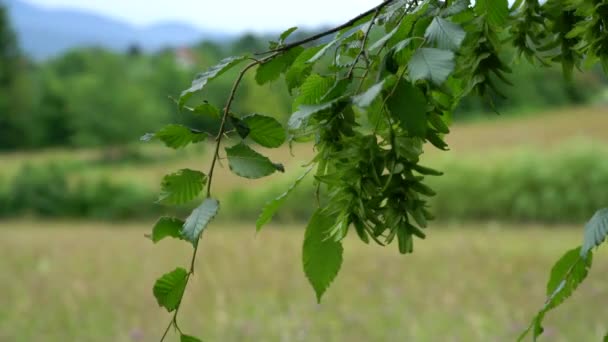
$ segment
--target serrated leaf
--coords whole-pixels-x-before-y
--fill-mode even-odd
[[[390,88],[394,85],[395,80],[395,76],[389,76],[374,85],[370,87],[363,93],[358,95],[353,98],[353,103],[358,106],[362,108],[366,108],[370,106],[377,97],[381,94],[383,90]]]
[[[283,167],[279,164],[275,164],[266,157],[258,153],[242,142],[234,146],[226,149],[230,169],[234,173],[245,178],[255,179],[267,176],[278,170],[282,172]]]
[[[272,218],[278,209],[283,203],[287,197],[301,182],[312,169],[312,167],[310,167],[299,177],[296,180],[286,191],[277,197],[266,204],[258,218],[256,222],[256,230],[259,232],[265,224],[271,221]]]
[[[177,218],[164,216],[160,218],[156,223],[152,230],[151,239],[154,243],[156,243],[168,237],[182,239],[181,232],[184,221]]]
[[[594,248],[600,245],[606,238],[608,234],[608,208],[604,208],[597,211],[592,217],[585,227],[584,239],[583,244],[581,251],[581,256],[585,256]]]
[[[392,95],[388,98],[387,103],[388,110],[394,117],[398,118],[401,125],[408,132],[410,136],[425,137],[427,129],[426,109],[427,101],[423,92],[417,87],[406,81],[401,79]]]
[[[463,41],[466,36],[465,32],[460,25],[454,23],[440,17],[435,17],[431,23],[427,28],[425,33],[425,37],[430,43],[435,45],[439,49],[453,50],[455,51],[459,49]]]
[[[313,65],[306,62],[322,48],[319,46],[306,49],[300,54],[292,64],[290,68],[285,72],[285,80],[287,84],[289,93],[292,94],[293,89],[300,87],[310,74],[312,70]]]
[[[262,85],[275,80],[293,64],[298,55],[304,51],[304,48],[300,47],[296,47],[284,53],[259,66],[256,72],[255,78],[257,83],[260,85]]]
[[[489,24],[496,29],[501,29],[507,22],[509,15],[509,7],[508,0],[477,0],[475,4],[475,12],[479,15],[486,15],[486,19]]]
[[[207,176],[202,172],[189,169],[183,169],[165,176],[161,184],[161,192],[158,201],[165,204],[180,205],[188,202],[194,199],[199,195],[207,181]]]
[[[348,90],[351,83],[351,79],[346,78],[342,78],[335,81],[333,85],[322,97],[320,102],[322,103],[331,101],[343,96]]]
[[[335,219],[318,208],[312,216],[306,229],[303,247],[303,266],[305,274],[315,291],[318,303],[320,302],[323,295],[340,270],[342,260],[343,248],[341,243],[327,237],[328,233],[335,223]]]
[[[307,63],[315,63],[325,55],[329,49],[342,39],[341,37],[338,37],[326,44],[321,46],[321,48],[317,51],[315,55],[308,60]]]
[[[205,86],[209,82],[218,77],[242,61],[247,57],[245,56],[234,56],[225,58],[218,63],[207,70],[197,75],[193,81],[191,87],[187,89],[182,92],[179,101],[179,106],[183,107],[188,99],[195,93],[201,91]]]
[[[242,122],[249,128],[249,137],[256,142],[264,147],[273,148],[279,147],[284,143],[286,136],[283,126],[274,118],[258,114],[253,114],[242,118]]]
[[[429,80],[438,85],[443,84],[453,71],[455,66],[454,58],[454,54],[452,51],[436,49],[437,48],[420,48],[415,52],[410,61],[408,67],[410,77],[412,81],[425,80]]]
[[[311,74],[300,87],[300,91],[293,103],[293,109],[296,110],[302,105],[309,105],[318,104],[333,86],[336,80],[333,76],[322,76],[318,74]]]
[[[216,199],[210,198],[206,198],[201,205],[194,209],[190,216],[186,219],[181,232],[182,237],[196,246],[201,235],[204,230],[217,214],[219,210],[219,203]]]
[[[373,45],[369,47],[368,51],[373,51],[383,46],[399,31],[400,27],[401,26],[398,26],[394,28],[388,33],[376,41]]]
[[[153,293],[159,305],[160,306],[166,308],[169,313],[175,310],[179,304],[186,286],[188,274],[184,268],[176,268],[175,270],[164,275],[155,282],[153,289]]]
[[[453,16],[460,13],[464,11],[470,7],[470,1],[468,0],[456,0],[448,7],[442,10],[441,14],[445,17]]]
[[[180,342],[203,342],[202,340],[196,337],[189,335],[181,334],[180,338]]]
[[[208,135],[203,132],[197,132],[185,126],[176,124],[171,124],[164,127],[156,133],[148,133],[141,138],[142,141],[149,141],[153,139],[159,139],[168,147],[175,149],[177,149],[185,147],[191,143],[197,143],[204,140]]]
[[[555,308],[569,298],[587,276],[592,263],[592,254],[590,251],[585,257],[581,256],[581,246],[567,252],[556,262],[551,271],[549,280],[547,286],[547,299],[543,308],[537,314],[528,328],[519,336],[518,341],[522,341],[531,329],[532,330],[533,340],[536,341],[537,337],[541,335],[543,331],[542,323],[547,312]]]
[[[288,127],[290,131],[295,131],[303,128],[311,117],[316,114],[324,111],[329,110],[344,100],[342,99],[337,99],[330,102],[316,105],[303,105],[299,106],[299,110],[291,115],[288,121]]]

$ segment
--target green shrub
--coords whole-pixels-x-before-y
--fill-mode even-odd
[[[519,152],[506,158],[495,159],[492,163],[486,160],[450,160],[440,167],[447,172],[444,176],[432,179],[431,185],[439,194],[433,201],[433,210],[439,218],[461,220],[487,220],[532,221],[549,223],[578,222],[584,221],[594,213],[597,208],[605,206],[608,202],[608,193],[605,188],[608,183],[608,160],[602,157],[606,154],[606,149],[587,144],[574,144],[570,146],[565,146],[557,152],[545,153],[538,151]]]
[[[161,209],[154,202],[155,194],[146,189],[139,188],[126,184],[116,184],[106,179],[95,181],[81,181],[75,184],[69,184],[68,179],[69,167],[62,167],[57,164],[50,164],[42,166],[24,165],[11,181],[6,191],[0,191],[0,217],[29,215],[43,217],[63,217],[105,219],[130,219],[156,216]]]
[[[583,142],[573,142],[556,151],[549,152],[538,150],[523,151],[480,158],[452,159],[426,162],[446,174],[440,177],[427,177],[427,183],[439,194],[431,200],[433,212],[439,220],[485,221],[494,220],[521,222],[564,223],[584,221],[594,213],[597,208],[608,204],[608,160],[602,158],[608,150]],[[225,208],[231,208],[230,218],[249,220],[257,217],[264,204],[287,189],[289,183],[277,184],[255,191],[242,189],[234,191],[224,200]],[[287,199],[274,218],[275,222],[304,220],[315,208],[311,175]]]
[[[445,172],[444,176],[427,178],[428,184],[439,194],[431,200],[433,212],[439,220],[485,221],[492,220],[519,222],[563,223],[584,221],[598,208],[608,204],[608,161],[604,157],[608,149],[583,142],[573,142],[553,152],[533,150],[475,158],[431,160],[426,163]],[[185,216],[196,203],[192,203],[176,209],[163,207],[155,203],[156,193],[146,188],[113,182],[108,179],[68,182],[68,174],[73,171],[73,165],[72,164],[25,165],[12,180],[0,180],[0,217],[29,215],[44,217],[63,217],[117,220],[151,218],[166,214]],[[220,218],[228,220],[255,220],[266,203],[288,189],[292,179],[259,188],[240,188],[226,195]],[[300,222],[309,217],[316,207],[312,178],[311,174],[286,199],[282,207],[275,215],[274,222]]]

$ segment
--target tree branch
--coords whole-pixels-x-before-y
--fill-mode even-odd
[[[279,53],[275,53],[261,60],[255,60],[242,69],[234,83],[226,104],[223,114],[219,131],[215,139],[216,141],[215,149],[208,174],[207,193],[207,197],[211,197],[211,187],[215,166],[218,161],[219,151],[227,120],[230,113],[230,109],[234,100],[236,92],[244,76],[250,69],[275,57]],[[164,332],[160,340],[160,342],[164,341],[171,327],[175,327],[181,334],[181,330],[178,325],[177,320],[178,313],[180,309],[185,290],[181,295],[179,302],[173,314],[172,318]],[[197,241],[192,254],[189,270],[187,274],[184,289],[187,287],[190,277],[194,274],[195,263],[198,250],[198,243]]]
[[[396,0],[386,0],[377,6],[353,18],[347,22],[341,25],[320,33],[314,35],[304,39],[281,46],[275,49],[260,53],[259,55],[278,52],[284,52],[296,47],[319,39],[337,32],[343,29],[353,26],[356,22],[365,17],[375,12],[379,12],[385,7],[394,2]]]
[[[359,52],[355,58],[351,67],[348,72],[346,77],[349,78],[352,76],[355,67],[358,61],[365,52],[365,49],[368,38],[372,28],[374,20],[378,17],[379,14],[381,9],[376,9],[372,18],[370,21],[368,26],[365,32],[363,39],[361,43],[361,48]]]

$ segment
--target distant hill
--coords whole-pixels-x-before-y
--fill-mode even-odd
[[[71,48],[83,46],[98,46],[119,51],[126,51],[130,45],[136,44],[146,51],[152,51],[167,47],[183,46],[203,40],[224,41],[231,38],[231,35],[216,31],[203,31],[191,26],[180,23],[163,23],[143,28],[136,27],[122,21],[92,13],[78,10],[60,10],[43,8],[18,0],[0,0],[0,2],[8,7],[13,26],[18,35],[21,47],[27,54],[36,59],[44,59],[61,53]]]

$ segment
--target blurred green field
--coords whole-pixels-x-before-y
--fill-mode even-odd
[[[581,226],[431,223],[428,241],[417,241],[414,255],[400,256],[395,245],[387,248],[363,245],[352,236],[347,239],[344,269],[319,306],[301,270],[300,253],[303,230],[296,225],[270,227],[256,237],[253,223],[231,223],[230,208],[224,207],[221,219],[204,234],[196,274],[181,315],[183,329],[211,341],[513,341],[544,301],[544,287],[551,266],[560,255],[581,242]],[[188,262],[190,249],[180,241],[164,241],[156,247],[142,236],[154,225],[152,221],[145,223],[96,223],[92,221],[50,221],[23,218],[1,222],[0,259],[0,341],[115,341],[133,342],[158,340],[170,316],[156,305],[151,289],[155,278]],[[559,149],[559,142],[580,140],[603,151],[608,142],[608,117],[602,107],[584,107],[507,120],[486,120],[454,126],[448,141],[453,151],[445,153],[429,149],[427,165],[443,167],[461,156],[487,167],[516,151],[548,151]],[[44,166],[51,161],[67,167],[73,179],[107,179],[156,191],[162,175],[185,167],[205,169],[209,150],[203,145],[177,152],[155,145],[138,144],[136,159],[108,161],[107,150],[54,150],[0,154],[0,178],[8,179],[18,173],[25,164]],[[608,307],[599,304],[607,295],[608,254],[601,250],[588,280],[565,306],[548,315],[544,341],[599,341],[608,329]],[[214,189],[221,199],[232,190],[246,188],[256,193],[271,185],[286,183],[299,171],[297,167],[311,157],[311,145],[297,145],[293,158],[287,149],[268,151],[273,160],[287,164],[287,174],[253,182],[231,175],[226,167],[216,174]],[[257,200],[255,214],[264,202]]]
[[[301,269],[300,250],[303,230],[273,226],[254,237],[254,226],[212,225],[203,238],[195,276],[187,293],[187,301],[180,316],[183,329],[214,341],[512,341],[543,302],[545,281],[551,265],[565,250],[576,245],[581,239],[581,229],[546,229],[530,226],[523,230],[501,225],[459,225],[429,231],[429,241],[417,241],[415,254],[399,256],[396,246],[385,248],[363,245],[352,237],[347,238],[343,270],[326,295],[322,304],[318,305]],[[156,247],[142,235],[153,224],[113,225],[86,223],[58,223],[14,221],[1,223],[0,291],[3,299],[0,308],[0,341],[156,341],[170,316],[157,306],[151,292],[152,281],[164,272],[187,263],[190,249],[180,241],[163,241]],[[588,280],[570,301],[547,317],[545,341],[599,341],[608,328],[605,318],[608,313],[608,307],[599,302],[607,297],[608,254],[601,250]]]
[[[516,149],[535,148],[551,149],[564,142],[583,139],[591,143],[608,144],[608,138],[604,130],[608,125],[608,117],[604,106],[585,106],[550,111],[530,116],[507,118],[502,118],[495,114],[490,114],[474,122],[455,125],[447,139],[452,151],[446,152],[438,151],[429,145],[426,152],[429,163],[434,163],[437,158],[504,154]],[[140,158],[146,158],[146,162],[134,160],[107,162],[108,152],[97,149],[84,149],[76,150],[54,149],[29,152],[0,153],[0,177],[10,178],[16,174],[24,164],[45,165],[52,162],[73,167],[73,179],[92,179],[109,178],[114,182],[125,183],[157,190],[161,179],[166,174],[182,168],[206,169],[209,161],[209,146],[203,145],[191,146],[185,150],[175,151],[156,144],[136,143],[134,147]],[[287,180],[300,172],[298,167],[311,159],[313,150],[310,144],[295,144],[292,153],[287,146],[279,149],[259,149],[274,161],[284,163],[287,171],[287,175],[273,175],[273,181]],[[220,160],[223,167],[215,176],[214,187],[221,192],[246,186],[253,187],[267,183],[266,179],[251,181],[232,175],[227,169],[226,160]]]

